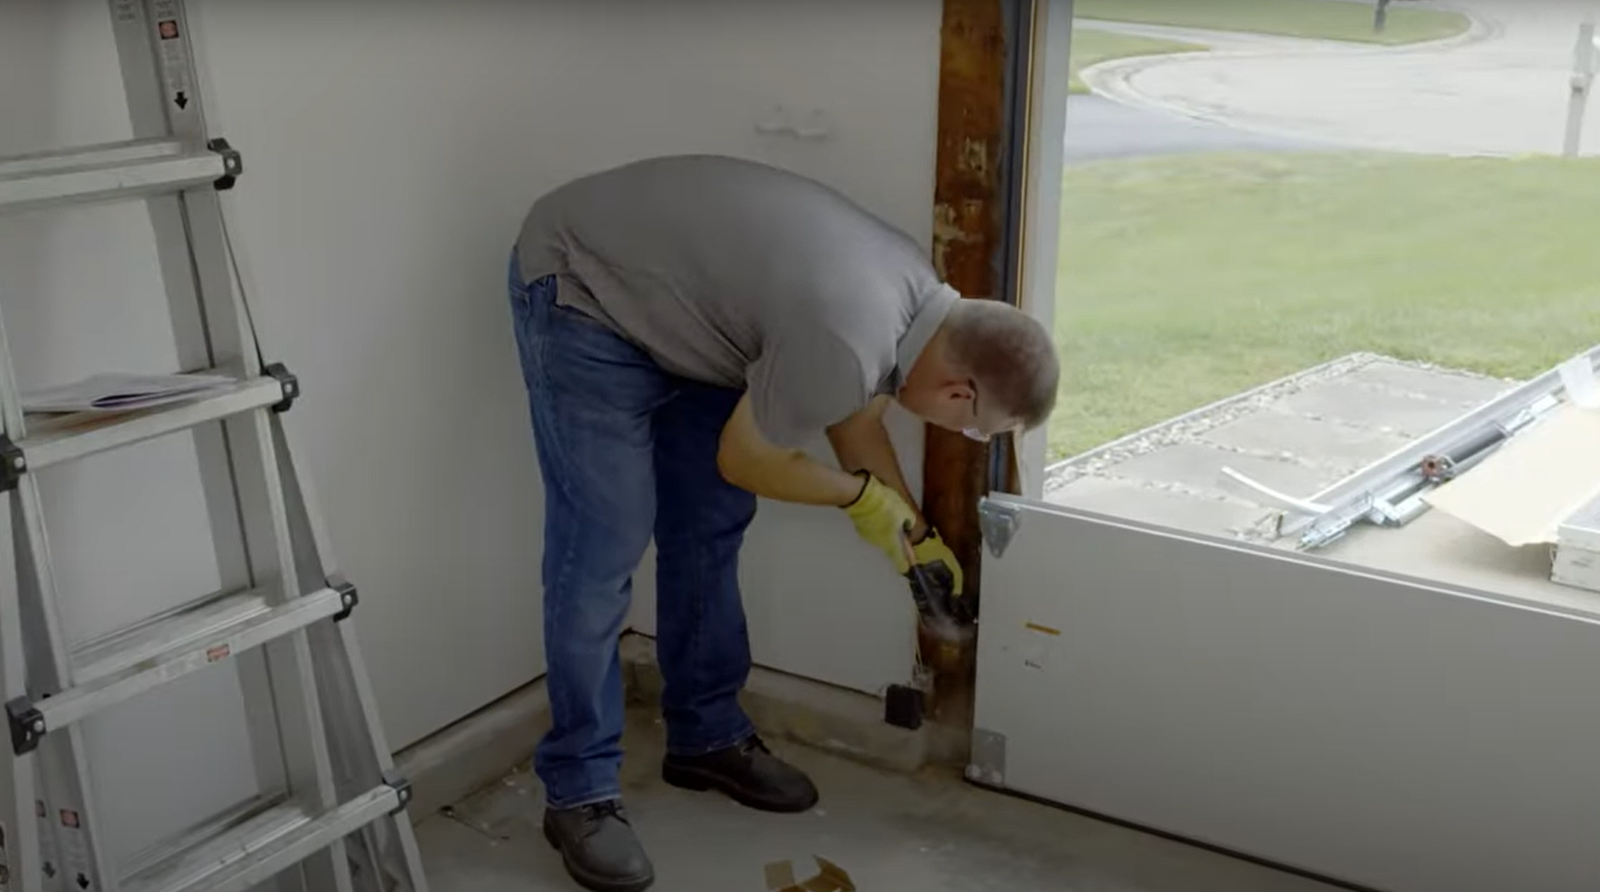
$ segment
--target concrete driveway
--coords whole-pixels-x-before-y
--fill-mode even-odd
[[[1083,78],[1100,94],[1130,106],[1167,112],[1275,137],[1365,148],[1452,155],[1559,154],[1565,133],[1572,59],[1579,24],[1587,13],[1600,16],[1600,0],[1456,0],[1448,5],[1474,18],[1469,34],[1436,43],[1393,48],[1165,28],[1144,30],[1213,46],[1213,53],[1114,60],[1086,71]],[[1600,109],[1592,109],[1586,120],[1583,155],[1600,154]],[[1445,6],[1422,0],[1416,6]]]

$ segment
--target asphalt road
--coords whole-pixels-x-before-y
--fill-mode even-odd
[[[1098,67],[1091,80],[1097,89],[1130,105],[1292,139],[1311,139],[1363,148],[1445,155],[1555,154],[1561,152],[1571,91],[1570,80],[1579,21],[1600,11],[1598,0],[1450,0],[1476,20],[1472,32],[1457,40],[1395,48],[1329,45],[1261,35],[1232,35],[1209,56],[1129,58]],[[1600,154],[1600,116],[1591,97],[1582,146],[1585,154]],[[1182,29],[1165,29],[1171,36],[1185,36]]]
[[[1320,143],[1248,132],[1161,111],[1138,108],[1096,95],[1072,95],[1068,101],[1064,154],[1067,164],[1119,158],[1221,151],[1295,151],[1325,147]]]

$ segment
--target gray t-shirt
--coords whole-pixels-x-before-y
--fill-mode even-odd
[[[674,156],[637,162],[575,180],[537,200],[524,222],[516,247],[527,281],[553,274],[559,278],[558,301],[592,315],[651,356],[666,371],[685,379],[749,391],[757,425],[774,444],[795,448],[865,406],[876,395],[894,392],[959,295],[942,283],[928,258],[912,239],[822,184],[763,164],[717,156]]]

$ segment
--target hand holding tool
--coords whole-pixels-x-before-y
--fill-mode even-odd
[[[961,570],[952,552],[940,540],[935,549],[929,549],[926,553],[933,556],[931,560],[920,558],[910,540],[911,523],[907,523],[900,532],[900,544],[907,566],[905,574],[911,585],[913,598],[921,615],[927,619],[952,628],[970,625],[973,617],[967,601],[959,596],[961,592]],[[923,544],[935,539],[936,533],[930,532]]]
[[[960,564],[954,553],[942,539],[937,530],[930,529],[920,542],[913,543],[913,565],[922,566],[935,576],[944,578],[943,586],[948,587],[953,598],[961,596],[964,590],[964,575]]]
[[[915,511],[896,491],[868,473],[862,472],[865,482],[858,498],[843,509],[855,524],[858,533],[863,539],[883,552],[895,566],[898,573],[906,574],[913,562],[914,555],[902,546],[905,529],[915,524]]]

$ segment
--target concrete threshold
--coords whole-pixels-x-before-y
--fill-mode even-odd
[[[763,736],[796,742],[858,762],[896,772],[911,773],[932,765],[965,766],[971,732],[927,720],[915,731],[885,723],[883,700],[875,696],[756,666],[753,670],[741,697],[744,708]],[[631,702],[659,708],[662,684],[653,638],[630,633],[622,641],[625,681]]]

